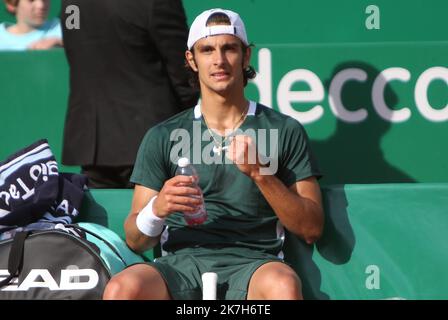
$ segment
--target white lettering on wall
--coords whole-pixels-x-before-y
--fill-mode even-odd
[[[400,110],[393,106],[388,106],[385,100],[384,92],[389,82],[394,81],[400,81],[407,84],[412,76],[408,69],[400,67],[390,67],[377,74],[369,74],[361,68],[349,68],[341,70],[331,79],[328,91],[328,103],[330,110],[337,119],[349,123],[359,123],[365,121],[368,117],[368,112],[365,106],[356,106],[357,110],[347,110],[341,96],[342,89],[347,82],[352,81],[365,82],[370,75],[375,77],[371,91],[373,110],[383,119],[388,122],[396,123],[408,121],[412,114],[411,106],[400,106]],[[317,74],[310,70],[301,68],[290,71],[280,78],[276,93],[276,100],[279,111],[296,119],[305,124],[316,122],[324,115],[325,110],[322,106],[325,98],[325,91],[321,80]],[[415,107],[425,119],[434,122],[448,121],[448,102],[443,109],[436,109],[429,104],[428,97],[428,88],[433,80],[443,80],[448,86],[448,68],[439,66],[427,69],[420,75],[414,88]],[[258,88],[261,103],[271,107],[273,100],[272,94],[275,90],[272,80],[272,55],[270,49],[264,48],[258,51],[259,71],[256,78],[250,81]],[[305,82],[311,90],[291,91],[292,86],[297,82]],[[304,111],[300,110],[300,103],[316,103],[311,109]],[[296,103],[295,109],[291,103]]]
[[[372,99],[373,105],[379,116],[385,120],[392,122],[403,122],[408,120],[411,116],[411,112],[409,108],[404,107],[399,110],[393,110],[388,107],[385,101],[384,96],[384,91],[387,84],[392,80],[399,80],[403,82],[408,82],[411,76],[409,70],[402,68],[396,67],[394,68],[389,68],[382,71],[376,78],[373,85],[372,94]]]
[[[258,63],[259,67],[258,70],[257,75],[251,82],[258,88],[259,94],[259,102],[267,106],[272,106],[272,72],[271,53],[269,49],[264,48],[259,50],[258,55]]]
[[[440,122],[448,120],[448,102],[443,109],[439,110],[433,108],[429,103],[427,95],[428,88],[431,82],[437,79],[444,80],[448,86],[448,68],[444,67],[432,67],[423,72],[418,79],[415,87],[415,91],[414,96],[416,105],[422,116],[431,121],[436,122]]]
[[[304,69],[297,69],[289,72],[282,78],[279,84],[277,92],[277,101],[280,111],[285,114],[298,119],[301,123],[305,124],[315,122],[323,115],[324,111],[323,107],[321,105],[317,105],[306,111],[296,111],[291,104],[291,102],[321,102],[324,98],[324,88],[318,76],[311,71]],[[303,81],[309,85],[310,89],[309,91],[291,91],[292,85],[296,82],[300,82]]]
[[[329,90],[329,102],[330,108],[335,116],[341,120],[346,122],[353,123],[361,122],[366,119],[368,114],[367,111],[360,106],[360,110],[352,111],[347,110],[343,104],[341,97],[341,93],[343,85],[349,80],[355,80],[361,82],[367,81],[367,73],[361,69],[355,68],[349,68],[341,71],[336,74],[331,82]]]

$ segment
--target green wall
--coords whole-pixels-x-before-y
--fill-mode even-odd
[[[316,0],[312,1],[294,0],[184,0],[184,6],[187,12],[190,24],[196,15],[206,9],[218,7],[237,11],[244,19],[250,40],[257,45],[309,43],[370,42],[395,41],[437,41],[448,40],[448,35],[446,31],[446,14],[448,7],[448,2],[444,0],[344,0],[340,1],[328,0]],[[380,11],[380,30],[367,30],[364,23],[367,17],[366,8],[370,5],[376,5]]]
[[[62,135],[68,95],[68,68],[63,49],[54,49],[47,51],[23,52],[0,52],[0,112],[1,116],[0,141],[0,159],[4,159],[9,155],[41,138],[48,139],[51,149],[60,163],[62,146]],[[59,170],[68,171],[78,171],[75,167],[70,168],[62,166]]]
[[[325,176],[321,183],[436,182],[448,181],[448,150],[446,143],[448,136],[448,73],[447,69],[448,43],[444,15],[448,8],[448,2],[440,0],[425,1],[381,0],[373,2],[361,0],[336,2],[319,0],[313,2],[281,0],[272,5],[272,1],[262,0],[241,1],[233,0],[185,0],[184,4],[189,22],[203,10],[214,6],[237,10],[245,20],[250,40],[255,44],[252,63],[259,73],[254,83],[249,84],[246,91],[249,98],[265,103],[300,120],[305,125]],[[42,137],[47,138],[58,160],[60,160],[63,124],[68,93],[68,69],[62,49],[45,52],[0,53],[0,106],[2,125],[0,132],[0,159]],[[380,30],[367,30],[365,23],[369,15],[364,11],[372,3],[380,9]],[[396,123],[389,114],[380,116],[389,110],[405,120]],[[348,122],[353,112],[362,113],[359,122]],[[52,16],[59,11],[58,1],[53,1]],[[424,85],[425,77],[430,77],[428,86]],[[74,171],[78,169],[62,167],[62,170]],[[381,108],[383,99],[388,109]],[[0,20],[8,16],[1,12]],[[383,84],[384,90],[375,90]],[[431,107],[425,106],[426,99]]]
[[[259,71],[260,85],[249,84],[247,89],[248,95],[300,120],[305,126],[326,176],[323,181],[362,183],[427,181],[425,182],[448,181],[448,151],[445,147],[448,136],[448,69],[440,67],[446,65],[448,53],[448,43],[416,43],[331,44],[313,45],[291,45],[267,46],[261,50],[269,57],[260,62],[260,51],[256,52],[253,61]],[[346,116],[334,108],[343,108],[350,112],[366,113],[358,119],[351,115]],[[396,77],[407,73],[409,80],[401,81],[396,79],[387,81],[388,77],[386,70],[391,70],[390,75]],[[425,77],[432,74],[434,79],[425,90],[422,84]],[[420,100],[426,96],[433,109],[427,110]],[[386,113],[388,109],[404,119],[399,122]],[[310,102],[304,102],[311,89],[315,93]],[[362,81],[353,79],[358,74],[365,77]],[[435,77],[444,70],[444,80]],[[345,73],[349,78],[343,83],[340,79]],[[376,90],[381,83],[385,83],[384,90]],[[323,89],[322,96],[317,93],[318,86]],[[383,112],[381,100],[388,106]],[[295,96],[299,101],[287,101]],[[344,84],[340,90],[335,89],[339,84]],[[271,91],[271,98],[265,93]]]
[[[447,299],[448,277],[445,276],[448,259],[446,253],[448,249],[447,235],[448,221],[445,209],[448,205],[448,183],[434,184],[420,183],[418,184],[398,184],[340,185],[322,188],[325,217],[325,225],[322,237],[312,246],[306,244],[297,237],[287,232],[284,249],[285,259],[296,271],[301,279],[305,299],[366,299],[370,300],[393,299]],[[124,238],[123,222],[131,206],[132,190],[97,190],[87,193],[78,218],[82,221],[94,222],[107,226]],[[151,259],[161,253],[149,251],[145,255]]]

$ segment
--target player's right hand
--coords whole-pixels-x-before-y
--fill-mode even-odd
[[[194,177],[188,176],[178,175],[164,182],[164,185],[153,204],[153,213],[160,218],[165,218],[171,214],[177,212],[195,212],[203,202],[202,192],[198,186],[194,184]]]

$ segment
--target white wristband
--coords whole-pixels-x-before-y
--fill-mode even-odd
[[[154,196],[146,206],[141,210],[137,216],[136,221],[137,228],[144,234],[150,237],[155,237],[161,234],[162,230],[163,230],[164,224],[165,219],[157,217],[153,212],[153,204],[157,196]]]

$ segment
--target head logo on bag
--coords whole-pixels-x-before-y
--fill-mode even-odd
[[[135,263],[143,262],[142,258],[131,251],[117,234],[105,227],[91,223],[81,223],[81,225],[64,225],[68,228],[76,230],[78,234],[85,233],[87,238],[77,236],[60,229],[16,233],[14,239],[0,241],[0,300],[6,299],[10,300],[25,299],[37,300],[64,299],[101,299],[106,285],[112,275],[118,273],[128,265]],[[17,276],[11,278],[10,273]]]
[[[16,233],[14,240],[0,241],[0,283],[4,283],[0,288],[0,300],[5,299],[47,300],[52,299],[101,299],[106,284],[112,275],[100,256],[98,249],[94,244],[84,239],[57,229],[31,233],[26,236],[22,232]],[[17,235],[24,235],[23,239]],[[11,278],[10,273],[16,277]]]
[[[17,277],[11,284],[0,289],[2,291],[26,291],[32,288],[47,288],[51,291],[62,290],[89,290],[95,288],[99,282],[99,274],[93,269],[65,269],[61,270],[59,280],[60,278],[59,284],[48,269],[31,269],[29,273],[25,277],[21,283],[18,283]],[[0,281],[4,279],[9,275],[8,270],[0,269]]]

